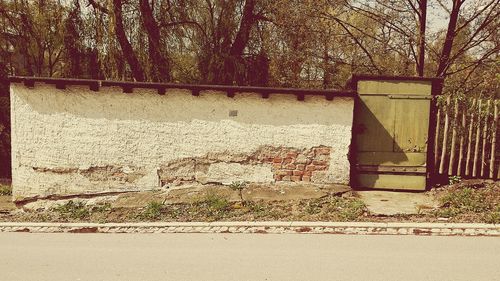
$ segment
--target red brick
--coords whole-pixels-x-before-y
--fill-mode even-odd
[[[289,164],[285,165],[285,168],[288,169],[292,170],[296,168],[296,165],[294,164]]]
[[[283,177],[284,176],[278,175],[274,175],[274,179],[277,181],[281,181]]]
[[[312,171],[304,171],[304,174],[302,175],[307,176],[311,176],[312,175]]]
[[[324,161],[317,160],[313,160],[312,163],[314,165],[326,165],[326,162]]]
[[[330,155],[318,155],[317,157],[316,155],[316,160],[327,161],[331,160],[330,159]]]
[[[297,182],[295,181],[301,181],[301,178],[303,177],[299,176],[291,176],[291,181]]]
[[[310,182],[311,179],[310,176],[302,176],[302,181],[309,182]]]
[[[298,154],[297,152],[289,152],[288,154],[287,152],[287,157],[294,158],[295,158],[299,155]]]
[[[327,166],[325,165],[315,165],[315,170],[326,170],[327,168]]]
[[[307,157],[304,155],[303,154],[299,154],[296,158],[295,156],[295,160],[294,162],[298,164],[305,164],[307,161]]]
[[[315,154],[318,155],[325,155],[330,154],[330,148],[326,147],[318,147],[320,148],[315,148]]]
[[[314,171],[316,167],[313,165],[309,165],[307,166],[306,166],[305,170],[308,171]]]
[[[290,157],[288,157],[284,159],[283,162],[285,164],[289,164],[294,162],[294,159]]]
[[[280,157],[275,157],[273,160],[274,163],[280,163],[284,160]]]
[[[266,159],[265,157],[263,161],[266,162],[273,163],[274,161],[274,157],[267,157]]]
[[[297,170],[304,170],[305,169],[305,165],[303,164],[297,164],[296,167]]]
[[[295,170],[294,172],[293,170],[293,175],[296,176],[302,176],[304,173],[304,171],[299,170]]]
[[[272,166],[275,170],[279,169],[283,168],[282,167],[281,163],[273,163]]]
[[[276,175],[287,176],[293,175],[291,174],[294,173],[290,170],[279,170],[275,172]]]

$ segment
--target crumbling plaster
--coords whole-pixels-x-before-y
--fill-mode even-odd
[[[353,98],[337,97],[331,102],[320,96],[306,96],[305,101],[298,101],[294,95],[272,94],[267,100],[253,93],[238,93],[231,99],[224,93],[202,91],[198,97],[185,90],[169,90],[165,96],[159,95],[154,90],[134,89],[134,93],[126,94],[119,88],[102,88],[97,92],[90,91],[87,87],[71,86],[64,90],[38,83],[32,90],[20,84],[11,83],[11,89],[13,190],[15,201],[25,198],[57,195],[156,189],[162,187],[160,176],[162,166],[189,159],[206,158],[214,154],[221,155],[216,162],[205,168],[206,175],[225,184],[235,180],[248,180],[254,182],[273,182],[272,167],[269,163],[239,163],[234,160],[235,155],[250,155],[265,147],[281,147],[303,149],[322,146],[330,148],[329,167],[316,177],[318,182],[347,184],[349,180],[349,163],[348,158],[353,112]],[[225,161],[223,155],[231,155]]]

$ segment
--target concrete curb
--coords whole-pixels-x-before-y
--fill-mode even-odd
[[[370,222],[180,222],[136,223],[34,223],[0,222],[0,232],[60,233],[263,233],[277,234],[290,233],[336,234],[381,235],[406,235],[461,236],[485,236],[500,237],[500,225],[492,224],[452,223],[392,223]]]

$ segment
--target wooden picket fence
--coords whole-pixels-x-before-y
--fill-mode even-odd
[[[434,165],[436,174],[440,175],[457,176],[464,178],[482,178],[499,179],[500,175],[499,162],[500,158],[499,147],[497,144],[499,130],[498,113],[499,99],[473,99],[469,98],[463,99],[453,98],[448,96],[445,102],[438,103],[436,121],[436,129],[434,143]]]

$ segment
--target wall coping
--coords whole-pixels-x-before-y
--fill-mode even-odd
[[[26,87],[34,88],[36,83],[43,83],[53,85],[58,89],[64,89],[68,86],[73,85],[84,86],[88,86],[91,91],[98,91],[102,87],[121,87],[124,93],[133,93],[133,89],[155,89],[159,95],[165,95],[167,89],[182,89],[191,91],[193,96],[199,96],[201,91],[215,91],[226,92],[227,96],[231,98],[237,93],[256,93],[261,94],[262,98],[268,98],[270,94],[284,94],[295,95],[299,101],[304,101],[305,95],[316,96],[323,96],[328,100],[333,100],[334,97],[356,97],[356,92],[352,90],[322,89],[286,88],[260,87],[250,86],[207,85],[197,84],[165,83],[141,82],[118,81],[104,80],[82,79],[58,78],[38,77],[16,76],[9,76],[10,83],[23,83]]]
[[[409,81],[426,82],[430,82],[432,89],[431,91],[433,96],[440,95],[442,94],[442,89],[444,78],[442,77],[430,77],[408,76],[401,76],[381,75],[359,74],[353,74],[348,80],[346,84],[346,88],[349,88],[356,92],[357,92],[358,81]]]
[[[267,98],[272,94],[284,94],[295,95],[299,101],[304,101],[306,95],[318,96],[322,96],[331,101],[335,97],[357,97],[357,82],[362,81],[416,81],[431,82],[434,96],[440,94],[442,85],[444,78],[440,77],[395,76],[385,75],[353,74],[347,82],[345,90],[333,89],[316,89],[294,88],[270,87],[244,86],[218,85],[194,84],[172,83],[139,82],[106,80],[85,79],[65,78],[38,77],[26,76],[9,76],[9,82],[14,83],[22,83],[26,86],[32,88],[38,83],[53,85],[58,89],[64,89],[68,86],[74,85],[81,86],[88,86],[91,91],[98,91],[102,87],[121,87],[124,93],[133,93],[133,89],[155,89],[159,95],[165,95],[167,89],[180,89],[189,90],[193,96],[199,96],[201,91],[213,91],[226,92],[227,96],[231,98],[237,93],[254,93],[261,94],[262,98]]]

